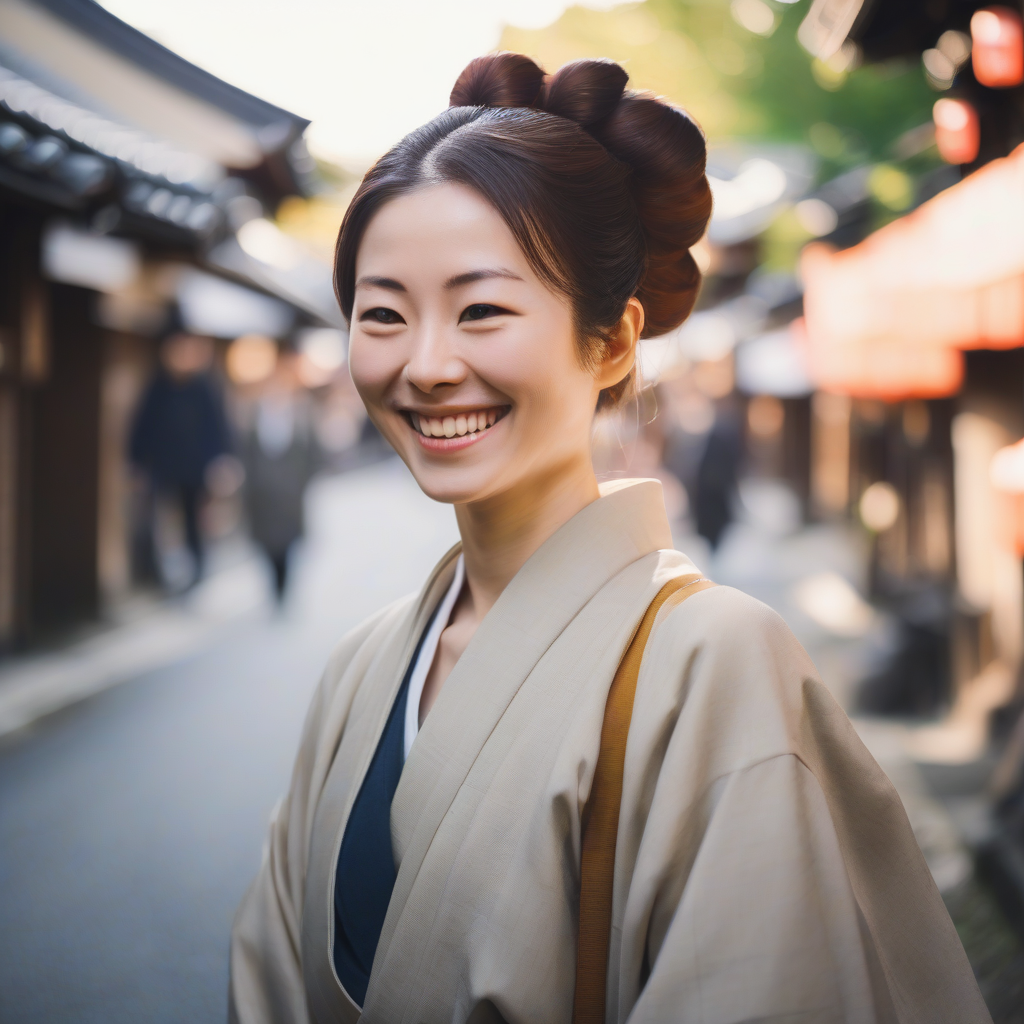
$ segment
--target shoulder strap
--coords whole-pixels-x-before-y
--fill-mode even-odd
[[[622,790],[626,746],[639,672],[645,648],[659,610],[671,598],[678,603],[695,593],[716,585],[700,575],[675,577],[662,588],[648,607],[617,669],[607,699],[593,784],[583,817],[583,827],[576,983],[572,1022],[576,1024],[604,1024],[608,957],[611,928],[614,863]]]

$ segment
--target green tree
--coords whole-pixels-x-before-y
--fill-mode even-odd
[[[936,94],[928,87],[921,66],[908,62],[856,67],[855,57],[844,69],[845,54],[828,66],[812,60],[797,42],[796,33],[809,1],[790,4],[761,0],[651,0],[602,12],[572,7],[553,25],[536,31],[507,28],[501,46],[532,54],[550,69],[575,58],[605,56],[624,62],[635,87],[650,89],[686,107],[704,127],[712,143],[734,138],[809,143],[822,158],[822,178],[863,162],[910,158],[913,171],[935,161],[933,156],[916,157],[913,144],[894,151],[894,144],[910,130],[929,122]],[[743,26],[754,23],[760,32]]]

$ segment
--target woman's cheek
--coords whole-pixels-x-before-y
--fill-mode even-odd
[[[559,376],[560,361],[554,347],[561,341],[540,331],[530,331],[525,323],[523,329],[508,332],[485,346],[469,360],[475,372],[490,385],[517,402],[533,401],[551,387],[549,378]]]
[[[389,381],[397,372],[391,364],[395,361],[393,349],[373,338],[355,332],[350,336],[349,359],[350,374],[357,391],[366,403],[379,401]]]

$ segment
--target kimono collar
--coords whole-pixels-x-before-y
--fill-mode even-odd
[[[630,563],[655,551],[675,547],[665,508],[661,481],[647,477],[609,480],[599,485],[600,497],[567,521],[522,566],[476,631],[486,638],[496,620],[503,620],[511,613],[516,619],[566,624],[597,590]],[[410,612],[408,628],[400,660],[404,666],[433,612],[452,584],[462,547],[458,542],[437,562]],[[562,627],[551,633],[552,641]]]
[[[464,688],[480,695],[479,676],[472,674],[482,668],[489,683],[484,689],[504,708],[540,656],[599,589],[631,563],[656,551],[673,548],[673,540],[665,509],[661,482],[655,479],[620,479],[601,484],[599,497],[566,522],[522,566],[484,618],[439,695],[438,707],[465,700]],[[442,558],[421,593],[408,645],[413,643],[452,581],[462,545],[457,545]],[[505,666],[506,687],[497,686],[495,665]],[[511,661],[496,652],[509,644]],[[430,744],[415,744],[409,757],[414,758],[416,749]],[[428,717],[423,728],[429,740]],[[447,717],[442,711],[434,720]],[[450,750],[450,739],[442,745]],[[399,858],[403,845],[399,837]]]
[[[529,558],[503,592],[495,606],[499,616],[522,598],[527,598],[542,615],[551,614],[548,605],[565,601],[584,603],[599,587],[633,561],[654,551],[675,547],[665,508],[661,482],[657,478],[613,479],[599,485],[600,497],[585,507],[562,526]],[[420,595],[416,625],[426,620],[452,582],[462,544],[456,544],[437,564]]]
[[[661,481],[653,479],[620,479],[601,484],[601,496],[570,519],[533,554],[513,578],[477,631],[488,637],[487,620],[493,617],[495,624],[510,619],[534,636],[549,635],[552,641],[572,617],[602,586],[629,564],[650,553],[675,546],[665,510]],[[561,624],[552,632],[554,623]]]

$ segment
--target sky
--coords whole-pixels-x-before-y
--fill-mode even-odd
[[[401,137],[443,110],[457,75],[471,59],[496,47],[504,23],[535,29],[557,20],[570,0],[173,0],[100,0],[108,10],[192,62],[249,92],[313,121],[306,137],[314,153],[358,170],[366,166]],[[610,8],[617,0],[583,0],[586,7]]]

